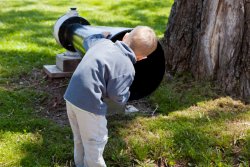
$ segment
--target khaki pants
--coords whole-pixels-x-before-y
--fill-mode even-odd
[[[67,111],[68,116],[70,124],[72,129],[74,140],[74,159],[76,167],[107,167],[103,158],[103,154],[104,148],[107,142],[108,138],[107,121],[105,116],[95,114],[81,109],[66,101]]]

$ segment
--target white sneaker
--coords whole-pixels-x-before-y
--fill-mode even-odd
[[[137,112],[139,111],[137,108],[132,105],[126,105],[125,110],[125,114],[127,114]]]

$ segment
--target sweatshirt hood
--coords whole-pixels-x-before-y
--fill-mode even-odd
[[[136,62],[136,57],[134,52],[133,51],[128,45],[121,41],[116,41],[115,43],[122,51],[125,55],[129,57],[133,64],[137,63]]]

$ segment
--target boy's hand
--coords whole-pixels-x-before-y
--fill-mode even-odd
[[[102,33],[106,39],[110,34],[111,36],[111,33],[109,32],[102,32]]]

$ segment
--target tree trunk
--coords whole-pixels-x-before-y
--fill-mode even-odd
[[[225,92],[231,95],[236,95],[243,98],[249,102],[250,100],[250,0],[175,0],[170,14],[169,21],[162,43],[165,52],[166,62],[168,72],[172,73],[188,71],[192,73],[196,79],[205,80],[215,80],[223,90]]]

